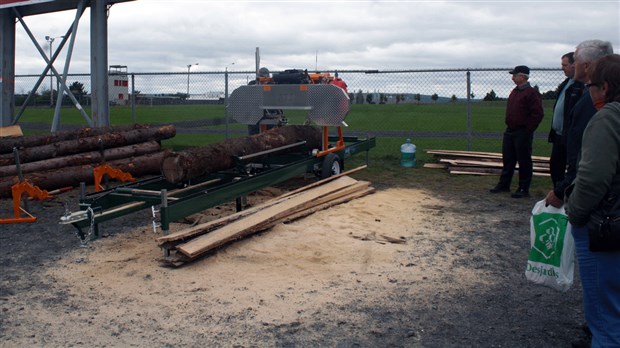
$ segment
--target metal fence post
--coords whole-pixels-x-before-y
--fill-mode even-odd
[[[228,90],[229,86],[228,79],[228,71],[226,66],[225,75],[224,73],[225,83],[224,105],[225,107],[225,120],[226,124],[225,131],[225,139],[229,139],[229,124],[228,103]]]
[[[135,75],[133,72],[131,75],[131,101],[132,117],[132,121],[135,126],[136,123],[136,104],[135,85]]]
[[[471,116],[471,73],[468,69],[466,73],[467,95],[467,151],[471,151],[472,146],[471,142],[472,142]]]

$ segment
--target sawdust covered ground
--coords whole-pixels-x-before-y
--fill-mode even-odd
[[[0,225],[0,271],[0,346],[5,347],[147,347],[381,347],[566,347],[581,334],[582,317],[579,282],[565,294],[530,284],[522,276],[529,248],[529,212],[537,199],[514,200],[505,195],[489,195],[483,185],[454,192],[439,184],[429,189],[414,185],[380,185],[375,193],[237,242],[179,269],[163,267],[158,260],[162,255],[150,225],[150,212],[142,212],[102,225],[105,237],[82,248],[71,227],[57,225],[65,200],[74,211],[77,204],[76,191],[63,194],[54,202],[31,202],[31,210],[41,221],[28,225]],[[250,196],[251,204],[271,197],[278,188]],[[231,205],[205,212],[206,219],[228,213]],[[3,199],[2,209],[11,202]]]

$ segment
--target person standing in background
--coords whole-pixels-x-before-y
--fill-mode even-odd
[[[578,158],[581,147],[583,132],[589,121],[596,112],[590,94],[586,91],[584,86],[584,91],[579,99],[570,111],[568,117],[569,119],[568,128],[563,130],[563,135],[566,139],[566,156],[567,166],[564,178],[561,182],[556,182],[553,190],[548,193],[545,199],[546,204],[559,208],[564,204],[564,190],[572,183],[576,176],[578,164]],[[587,76],[589,67],[592,63],[606,55],[613,54],[613,48],[610,42],[598,40],[588,40],[580,43],[575,50],[574,59],[574,80],[582,84],[587,83]]]
[[[335,78],[329,83],[337,86],[344,90],[347,95],[348,95],[347,87],[348,87],[344,80],[342,80],[339,76],[337,70],[335,73]]]
[[[566,155],[566,138],[564,130],[568,129],[570,112],[583,93],[583,82],[574,80],[575,69],[574,64],[574,52],[565,53],[561,58],[561,66],[566,78],[558,87],[557,92],[557,98],[553,108],[552,123],[548,138],[549,143],[552,143],[552,149],[550,157],[549,165],[552,183],[555,189],[556,184],[562,181],[565,175],[567,162]]]
[[[505,117],[507,127],[504,133],[502,145],[502,153],[503,167],[498,184],[489,191],[492,193],[509,192],[512,179],[517,162],[519,165],[519,180],[518,187],[511,197],[516,198],[529,197],[529,189],[533,175],[532,148],[534,132],[544,117],[541,94],[529,84],[529,78],[530,70],[528,66],[520,65],[509,71],[516,86],[511,92],[508,98]]]

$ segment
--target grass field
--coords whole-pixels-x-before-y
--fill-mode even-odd
[[[436,104],[420,104],[352,105],[351,110],[346,119],[348,126],[344,131],[366,131],[370,132],[393,131],[418,132],[467,132],[467,122],[468,108],[466,103],[438,103]],[[143,124],[175,123],[195,120],[220,119],[225,116],[224,105],[171,105],[169,106],[137,106],[136,111],[136,122]],[[471,104],[471,132],[500,132],[505,128],[504,121],[505,102],[477,102]],[[423,151],[427,149],[445,149],[468,150],[467,138],[415,137],[412,141],[418,148],[418,159],[423,162],[429,159]],[[207,127],[220,130],[222,134],[191,134],[179,132],[175,138],[165,141],[164,146],[177,149],[186,147],[199,146],[225,139],[225,125]],[[545,118],[538,130],[538,137],[534,144],[534,155],[549,156],[550,148],[545,136],[550,126],[550,120],[552,101],[545,101]],[[396,158],[399,154],[399,147],[406,139],[387,137],[379,138],[372,156],[376,158]],[[41,123],[50,124],[53,117],[53,108],[28,108],[20,119],[26,133],[35,132],[28,130],[27,123]],[[133,120],[131,107],[110,107],[110,121],[112,125],[132,124]],[[501,148],[501,139],[473,138],[470,150],[500,152]],[[62,125],[86,125],[85,121],[76,109],[67,107],[62,109]],[[286,115],[291,124],[301,124],[305,119],[305,112],[286,111]],[[230,136],[238,136],[245,131],[246,125],[229,123],[229,132]],[[90,115],[90,110],[85,110]]]
[[[439,149],[468,150],[468,143],[466,138],[427,137],[413,138],[411,142],[416,143],[418,164],[416,168],[403,168],[399,166],[400,146],[405,140],[404,138],[383,136],[377,138],[377,145],[369,154],[369,168],[359,175],[375,183],[387,180],[394,182],[414,180],[436,184],[440,182],[455,188],[465,188],[475,181],[477,186],[481,185],[493,186],[498,178],[494,176],[453,176],[443,170],[422,168],[424,163],[436,160],[424,150]],[[438,103],[436,104],[421,104],[353,105],[346,121],[349,127],[344,129],[345,136],[348,130],[376,132],[389,131],[466,132],[468,108],[465,103]],[[174,105],[172,106],[137,106],[136,111],[136,122],[143,124],[157,124],[174,123],[186,121],[223,118],[225,114],[224,105]],[[502,132],[504,128],[505,102],[473,102],[470,110],[472,132]],[[203,145],[224,140],[224,124],[207,128],[220,130],[222,133],[188,133],[178,132],[174,138],[163,141],[163,147],[178,149]],[[545,117],[538,130],[538,135],[534,142],[533,151],[535,155],[549,156],[551,147],[545,140],[550,124],[553,101],[545,101]],[[28,130],[28,123],[50,124],[53,117],[53,108],[28,108],[20,119],[26,134],[46,132],[43,130]],[[490,139],[478,138],[472,139],[471,151],[501,152],[501,137]],[[133,120],[131,107],[110,107],[110,121],[112,125],[132,124]],[[76,109],[67,107],[62,110],[62,125],[86,125],[85,121]],[[533,194],[544,195],[550,188],[550,179],[545,177],[535,177],[531,189]],[[244,125],[232,123],[228,125],[230,137],[242,136],[248,128]],[[305,119],[305,112],[287,112],[287,117],[291,124],[301,124]],[[347,160],[347,167],[352,168],[364,163],[366,159],[362,154]]]

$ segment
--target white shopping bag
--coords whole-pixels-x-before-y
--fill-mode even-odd
[[[532,211],[532,215],[530,219],[530,226],[531,248],[525,272],[526,278],[530,281],[562,291],[567,291],[573,283],[574,271],[574,254],[575,246],[564,208],[556,208],[552,206],[545,206],[545,200],[536,203]]]

